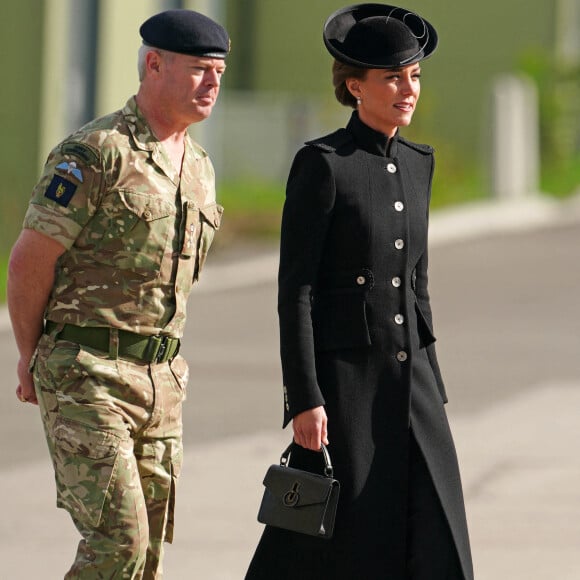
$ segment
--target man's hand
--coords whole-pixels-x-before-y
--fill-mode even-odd
[[[28,368],[29,361],[20,359],[17,369],[17,373],[19,381],[19,384],[16,390],[16,397],[22,402],[29,402],[38,405],[38,403],[31,373],[29,373]]]
[[[292,423],[294,434],[294,441],[299,445],[307,449],[315,451],[319,451],[321,447],[321,442],[328,446],[327,431],[327,418],[325,410],[323,406],[319,406],[305,411],[295,416]]]

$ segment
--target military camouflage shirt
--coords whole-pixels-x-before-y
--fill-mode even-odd
[[[187,137],[182,168],[180,176],[138,109],[133,97],[122,110],[89,123],[59,145],[50,154],[42,176],[34,190],[23,227],[33,229],[63,244],[67,250],[57,262],[55,281],[46,310],[46,319],[83,326],[110,326],[147,335],[160,333],[178,337],[183,333],[187,297],[202,267],[214,234],[220,223],[222,208],[216,204],[213,167],[205,151]]]

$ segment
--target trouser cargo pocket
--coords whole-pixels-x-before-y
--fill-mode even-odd
[[[92,428],[81,423],[59,416],[53,426],[55,475],[57,487],[57,506],[68,510],[75,519],[88,522],[95,527],[99,525],[110,486],[114,482],[121,438],[112,431]]]

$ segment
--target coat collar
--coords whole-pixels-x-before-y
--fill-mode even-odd
[[[371,128],[361,121],[357,111],[353,111],[351,118],[347,126],[347,130],[352,134],[357,145],[364,150],[374,155],[385,157],[395,157],[397,153],[397,147],[399,135],[398,130],[394,137],[390,139],[382,133]]]

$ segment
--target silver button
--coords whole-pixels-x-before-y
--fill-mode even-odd
[[[392,285],[397,288],[401,286],[401,278],[399,277],[393,277],[391,281]]]
[[[395,248],[400,250],[404,248],[405,243],[404,240],[400,239],[396,239],[394,243]]]
[[[152,212],[150,210],[146,209],[143,213],[144,217],[148,220],[151,219],[152,215]]]
[[[394,207],[397,212],[399,212],[403,211],[404,207],[404,203],[400,201],[397,201],[394,203]]]
[[[396,314],[398,315],[395,315],[394,320],[396,324],[401,325],[404,323],[404,316],[400,314]]]
[[[358,276],[356,279],[356,283],[359,285],[364,285],[366,282],[366,278],[363,276]]]
[[[406,352],[404,351],[399,351],[396,355],[397,360],[400,362],[404,362],[407,360],[408,356]]]
[[[397,169],[396,165],[392,163],[388,163],[386,168],[389,173],[396,173]]]

